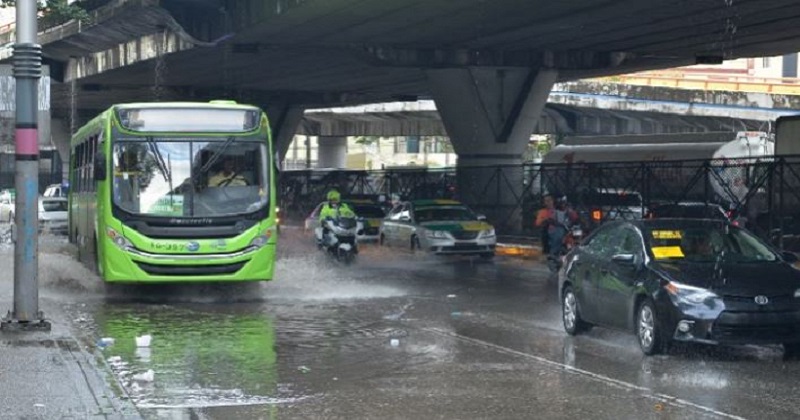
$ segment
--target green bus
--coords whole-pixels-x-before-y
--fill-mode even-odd
[[[114,105],[79,129],[72,139],[70,157],[69,230],[70,241],[77,244],[81,261],[95,270],[105,282],[144,283],[177,282],[260,281],[272,280],[277,242],[276,169],[268,120],[262,109],[229,101],[212,101],[208,103],[177,102],[173,103],[138,103]]]

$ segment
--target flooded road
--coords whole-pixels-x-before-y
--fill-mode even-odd
[[[44,247],[41,261],[42,297],[61,301],[79,334],[90,344],[109,337],[102,352],[114,377],[145,418],[183,419],[360,418],[566,418],[636,419],[693,418],[800,418],[800,392],[796,379],[800,374],[800,362],[783,362],[781,347],[685,347],[667,356],[643,357],[632,335],[596,328],[586,335],[572,338],[563,333],[555,284],[548,281],[545,269],[529,261],[499,259],[494,264],[463,258],[441,259],[365,247],[354,266],[342,268],[317,253],[308,240],[291,231],[284,234],[275,280],[269,284],[204,286],[128,287],[105,290],[90,273],[73,261],[69,245],[57,242]],[[150,335],[149,347],[137,347],[135,338]],[[12,263],[11,250],[2,250],[0,263]]]

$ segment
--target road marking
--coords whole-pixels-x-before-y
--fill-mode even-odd
[[[710,414],[734,420],[746,420],[746,418],[727,413],[680,398],[657,392],[651,389],[578,368],[554,361],[538,356],[470,337],[436,328],[420,328],[420,330],[439,335],[452,338],[488,348],[504,353],[510,354],[533,360],[545,365],[574,374],[586,376],[611,386],[624,389],[642,392],[645,397],[683,408],[689,407]]]

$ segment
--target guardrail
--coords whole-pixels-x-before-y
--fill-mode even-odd
[[[711,74],[703,75],[691,73],[668,74],[656,73],[640,73],[635,74],[612,76],[594,79],[592,81],[671,88],[698,90],[745,92],[790,95],[800,95],[800,79],[794,78],[762,78],[742,76],[731,76]]]

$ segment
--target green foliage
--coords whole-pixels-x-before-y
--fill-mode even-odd
[[[53,27],[73,20],[86,21],[89,19],[89,14],[81,7],[74,3],[68,5],[66,0],[49,0],[47,6],[43,11],[43,15],[40,19],[40,26],[44,28]]]
[[[90,17],[87,11],[76,3],[68,4],[66,0],[51,0],[45,1],[39,0],[37,3],[37,9],[39,12],[39,29],[44,29],[53,27],[68,22],[72,20],[87,21]],[[16,7],[16,0],[0,0],[0,7]]]

